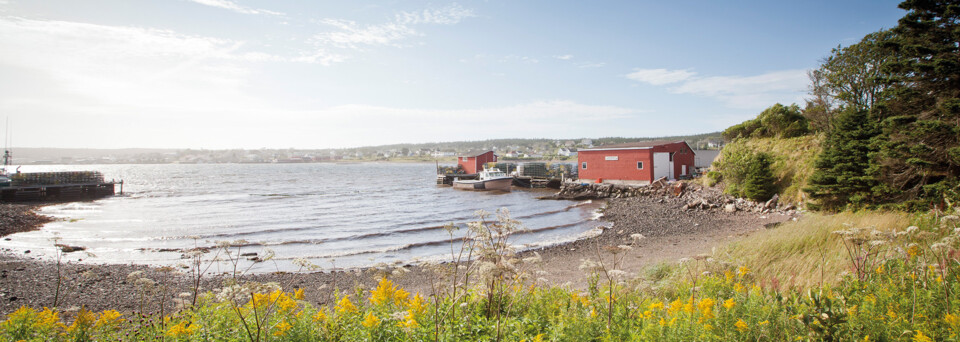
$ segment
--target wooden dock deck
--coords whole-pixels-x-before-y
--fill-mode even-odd
[[[0,187],[0,202],[6,203],[13,202],[60,202],[97,199],[113,195],[115,194],[115,187],[117,184],[121,185],[121,194],[123,181],[118,183],[113,182],[78,183],[70,184],[45,184],[23,185],[4,187]]]
[[[514,176],[512,185],[516,187],[531,188],[550,188],[559,189],[563,181],[559,178],[546,178],[523,176]],[[478,175],[476,174],[438,174],[436,184],[439,185],[452,185],[454,179],[468,180],[477,179]]]

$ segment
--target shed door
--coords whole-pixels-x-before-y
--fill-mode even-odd
[[[669,153],[654,153],[653,164],[653,168],[654,180],[658,179],[662,177],[668,177],[668,179],[670,175],[669,168],[670,164],[669,157]]]

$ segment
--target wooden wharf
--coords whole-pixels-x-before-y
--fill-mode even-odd
[[[121,188],[121,195],[123,182],[102,182],[86,183],[64,184],[38,184],[4,187],[0,188],[0,202],[61,202],[85,200],[90,200],[115,195],[115,186],[119,184]]]

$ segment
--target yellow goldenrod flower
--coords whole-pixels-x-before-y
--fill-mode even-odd
[[[683,305],[682,301],[678,299],[672,302],[671,302],[668,309],[668,313],[672,315],[674,313],[678,312],[682,309]]]
[[[734,279],[734,275],[731,271],[727,270],[725,270],[724,273],[725,278],[727,281],[731,281]]]
[[[750,269],[745,266],[742,266],[738,268],[737,272],[738,276],[744,276],[750,272]]]
[[[380,324],[380,319],[371,312],[368,312],[365,316],[363,321],[361,323],[364,327],[371,328],[376,326]]]
[[[960,316],[954,315],[949,313],[945,315],[944,320],[945,323],[955,326],[960,325]]]
[[[391,281],[384,277],[380,281],[376,289],[371,292],[370,302],[375,305],[380,305],[385,303],[393,298],[395,290],[395,285]]]
[[[350,301],[349,296],[344,296],[337,304],[335,307],[338,314],[347,313],[352,313],[357,311],[356,306]]]
[[[597,312],[596,312],[595,308],[592,308],[591,306],[590,316],[591,318],[595,318],[597,316]]]
[[[121,314],[115,310],[106,310],[101,313],[100,318],[96,321],[95,326],[111,325],[119,322],[123,320]]]
[[[321,323],[326,321],[327,317],[326,312],[325,314],[325,309],[322,309],[317,311],[317,312],[313,317],[313,321],[316,322]]]
[[[918,255],[920,250],[918,245],[913,244],[908,247],[907,252],[908,256],[912,258]]]
[[[933,342],[933,339],[923,334],[922,331],[917,330],[915,336],[913,337],[913,341],[916,342]]]
[[[724,308],[728,309],[728,310],[733,308],[735,306],[735,302],[733,298],[731,298],[724,301],[723,306]]]
[[[286,332],[292,328],[292,325],[285,320],[284,319],[273,327],[277,330],[273,332],[274,337],[275,336],[283,336],[287,333]]]
[[[858,309],[858,305],[855,305],[847,309],[847,311],[848,315],[852,316],[856,315]]]
[[[765,320],[760,322],[759,321],[758,326],[764,326],[769,324],[769,320]]]
[[[713,312],[713,308],[716,302],[711,298],[703,298],[698,304],[698,308],[702,315],[704,319],[709,319],[714,318]]]
[[[295,290],[293,298],[297,300],[304,300],[305,296],[304,295],[304,289],[302,288]]]
[[[171,326],[171,328],[167,330],[166,334],[167,336],[176,337],[189,336],[193,334],[198,327],[198,326],[189,322],[185,321],[181,321],[175,325]]]
[[[748,330],[749,328],[748,324],[744,321],[742,319],[738,319],[738,321],[734,324],[736,328],[739,332],[744,332]]]
[[[738,282],[734,284],[734,290],[737,292],[743,292],[744,288],[741,283]]]
[[[713,330],[713,326],[709,324],[705,324],[704,323],[703,328],[708,331],[712,331]]]
[[[410,329],[415,328],[419,326],[418,322],[415,319],[414,312],[413,314],[412,310],[408,310],[403,321],[402,319],[397,325],[402,328]]]
[[[664,303],[659,301],[658,302],[650,304],[648,307],[648,309],[653,310],[659,310],[664,308]]]
[[[539,333],[541,334],[536,335],[532,341],[533,342],[543,342],[543,338],[544,334],[543,333]]]
[[[692,313],[695,311],[695,307],[693,302],[693,298],[691,297],[686,304],[683,305],[683,311],[688,313]]]
[[[882,264],[878,266],[875,272],[876,274],[880,275],[884,273],[884,267]]]
[[[407,306],[413,313],[418,314],[422,314],[425,309],[425,302],[418,292],[413,298],[407,302]]]
[[[76,330],[84,330],[88,328],[93,325],[96,320],[95,316],[92,312],[88,311],[84,308],[81,308],[72,324],[66,328],[66,332],[70,333]]]
[[[393,298],[394,302],[398,305],[402,305],[408,298],[410,294],[410,293],[402,289],[398,289],[393,293]]]
[[[48,330],[54,328],[59,322],[59,313],[48,308],[44,307],[43,311],[37,313],[37,320],[34,324],[33,327],[40,330]]]
[[[270,294],[270,303],[274,303],[281,311],[285,312],[289,312],[293,310],[297,305],[296,301],[280,290],[276,290]]]
[[[648,310],[642,313],[642,318],[646,319],[651,318],[653,314],[652,311]]]

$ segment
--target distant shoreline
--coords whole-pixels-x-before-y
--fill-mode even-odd
[[[65,164],[59,163],[37,163],[15,164],[18,166],[88,166],[111,165],[229,165],[233,164],[266,165],[284,165],[289,164],[293,165],[312,164],[345,164],[378,163],[415,164],[417,163],[430,164],[438,162],[442,165],[453,165],[457,164],[457,160],[454,156],[449,158],[427,160],[423,159],[390,159],[332,160],[301,162],[230,162],[218,163],[214,162],[192,163],[179,162],[169,163],[69,163]],[[550,163],[569,163],[573,164],[578,163],[576,159],[561,160],[539,159],[505,159],[501,158],[500,163],[525,163],[529,162]]]

